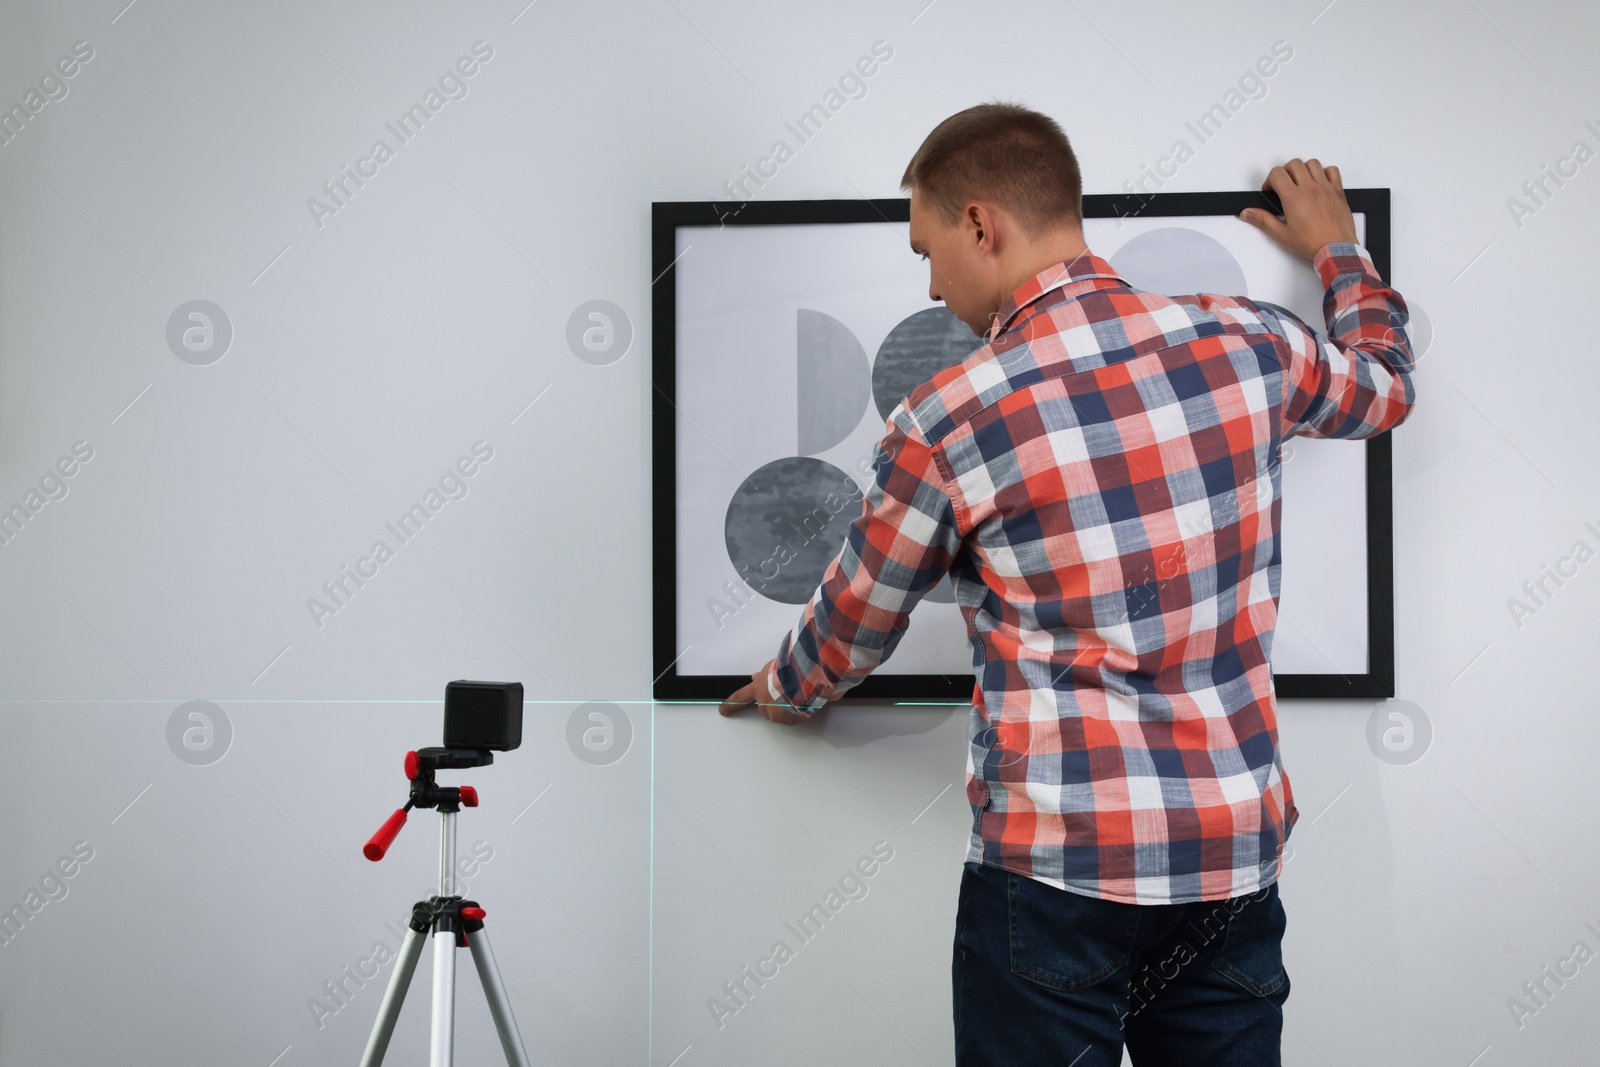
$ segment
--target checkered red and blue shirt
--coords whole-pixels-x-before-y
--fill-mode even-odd
[[[889,416],[862,511],[795,627],[782,641],[769,684],[797,713],[811,714],[864,678],[896,648],[912,609],[948,571],[966,623],[976,678],[969,732],[966,790],[974,817],[967,859],[1023,874],[1068,891],[1127,903],[1164,904],[1234,897],[1266,887],[1280,875],[1282,847],[1299,815],[1280,759],[1270,658],[1280,593],[1280,443],[1288,435],[1364,439],[1400,424],[1414,405],[1406,306],[1358,244],[1339,242],[1319,248],[1312,263],[1323,283],[1327,341],[1299,322],[1239,296],[1160,296],[1133,288],[1092,252],[1050,267],[1019,288],[1001,308],[988,344],[913,391]]]

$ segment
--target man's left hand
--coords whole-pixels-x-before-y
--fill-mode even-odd
[[[795,725],[807,718],[789,710],[769,688],[768,681],[774,662],[770,662],[752,675],[750,683],[737,690],[720,705],[719,711],[722,716],[732,715],[746,706],[753,704],[770,721],[784,725]]]

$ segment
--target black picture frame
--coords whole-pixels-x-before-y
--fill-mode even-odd
[[[750,680],[747,675],[679,675],[675,668],[681,655],[676,632],[677,583],[676,352],[676,241],[679,228],[811,224],[909,222],[909,199],[880,199],[725,202],[657,202],[652,205],[652,290],[653,670],[652,697],[658,702],[719,702]],[[1394,632],[1392,440],[1387,431],[1365,440],[1368,670],[1361,674],[1273,674],[1277,697],[1327,699],[1394,697]],[[1141,194],[1085,194],[1083,204],[1085,218],[1124,218],[1237,214],[1246,207],[1281,209],[1274,196],[1257,190]],[[970,675],[895,674],[868,676],[841,699],[886,701],[911,704],[969,704],[975,680]],[[1352,212],[1365,214],[1364,246],[1384,281],[1390,281],[1390,192],[1386,187],[1345,190]],[[774,652],[782,634],[773,634]]]

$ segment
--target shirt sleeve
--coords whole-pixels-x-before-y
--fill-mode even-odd
[[[874,454],[874,480],[836,558],[830,563],[795,627],[782,640],[767,684],[795,712],[807,718],[860,682],[895,650],[904,632],[913,608],[949,570],[963,542],[947,483],[932,449],[909,423],[903,406],[895,409]]]
[[[1410,314],[1402,296],[1384,283],[1365,248],[1352,242],[1333,242],[1319,248],[1311,261],[1324,286],[1323,310],[1328,334],[1322,338],[1296,316],[1279,314],[1274,308],[1255,305],[1262,318],[1286,344],[1280,345],[1285,363],[1284,436],[1363,439],[1393,428],[1406,418],[1414,404],[1413,355],[1407,329]]]

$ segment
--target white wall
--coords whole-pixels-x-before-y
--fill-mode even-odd
[[[487,906],[510,991],[536,1063],[950,1063],[949,948],[966,827],[963,712],[852,705],[798,730],[650,701],[649,202],[712,198],[880,39],[894,57],[767,186],[763,198],[889,196],[924,132],[951,111],[999,95],[1057,115],[1078,147],[1089,192],[1117,192],[1280,39],[1295,55],[1164,188],[1245,189],[1294,154],[1339,163],[1348,185],[1393,187],[1393,281],[1433,322],[1414,415],[1395,435],[1399,695],[1434,731],[1425,759],[1392,766],[1367,741],[1375,702],[1282,703],[1280,739],[1303,818],[1286,871],[1287,1063],[1568,1063],[1582,1058],[1600,980],[1582,970],[1519,1027],[1506,1002],[1582,942],[1600,949],[1600,862],[1592,845],[1593,645],[1600,563],[1588,563],[1520,621],[1506,603],[1600,524],[1591,411],[1597,378],[1588,326],[1600,178],[1589,163],[1519,226],[1506,202],[1581,139],[1599,149],[1593,9],[1577,4],[1334,3],[1129,6],[908,1],[755,6],[718,0],[342,4],[97,2],[0,8],[0,104],[11,105],[81,39],[94,55],[0,154],[0,505],[15,503],[79,440],[94,454],[0,553],[0,727],[5,743],[0,905],[17,904],[78,841],[94,853],[0,952],[0,1062],[312,1065],[357,1061],[387,970],[319,1026],[306,1002],[366,956],[433,881],[435,817],[419,814],[380,866],[358,847],[404,796],[401,753],[437,741],[442,685],[454,677],[520,678],[529,688],[525,746],[475,774],[485,806],[462,816],[461,843],[493,854],[468,881]],[[705,1001],[880,839],[895,850],[870,890],[720,1030]],[[480,440],[494,451],[455,499],[320,628],[307,601]],[[494,56],[341,210],[315,223],[306,203],[480,39]],[[566,345],[567,317],[596,298],[625,308],[636,336],[614,364],[583,363]],[[235,333],[223,359],[195,367],[168,348],[168,317],[196,298],[220,305]],[[193,766],[168,745],[168,721],[187,700],[214,701],[232,726],[223,759]],[[604,766],[580,760],[568,726],[582,701],[613,702],[632,726],[626,754]],[[469,968],[458,1013],[463,1063],[499,1057]],[[390,1062],[422,1062],[426,960]]]

